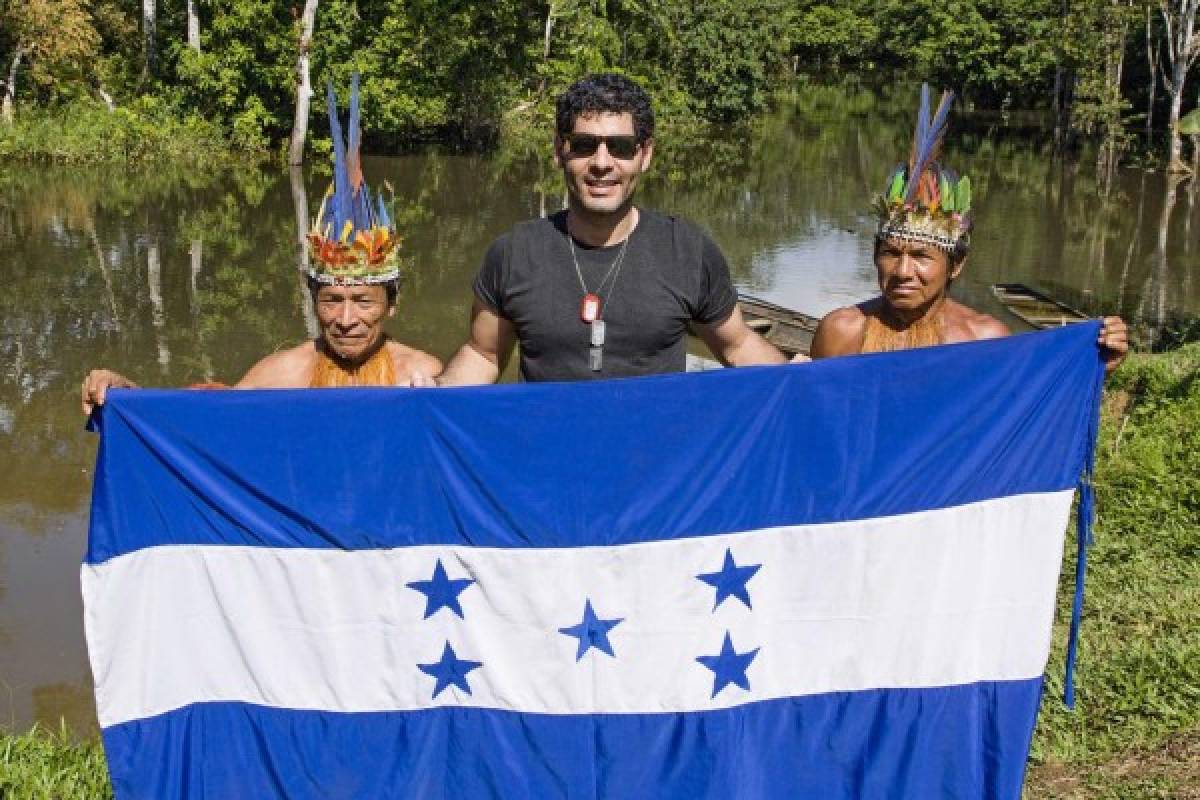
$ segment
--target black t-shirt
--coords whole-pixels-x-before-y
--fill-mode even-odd
[[[732,313],[737,299],[726,261],[716,244],[693,224],[665,214],[639,209],[639,222],[629,238],[623,262],[600,293],[595,291],[620,254],[622,245],[590,248],[574,241],[576,257],[587,289],[600,295],[606,327],[602,370],[593,373],[589,364],[590,326],[580,319],[580,306],[584,295],[574,266],[566,230],[566,212],[518,224],[491,245],[475,280],[474,292],[483,304],[514,325],[520,348],[520,377],[526,381],[572,380],[631,376],[683,371],[685,364],[685,338],[688,322],[711,324],[723,322]]]

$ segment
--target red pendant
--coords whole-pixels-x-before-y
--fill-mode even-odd
[[[588,293],[582,298],[580,309],[580,316],[583,322],[590,323],[598,319],[600,312],[600,298],[595,293]]]

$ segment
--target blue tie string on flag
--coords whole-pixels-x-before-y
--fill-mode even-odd
[[[83,571],[89,645],[106,750],[118,797],[841,797],[1018,796],[1047,655],[1062,542],[1074,487],[1090,460],[1101,375],[1093,324],[1005,340],[776,368],[610,382],[437,391],[113,392],[103,414],[89,551]],[[356,441],[358,450],[328,449],[329,441]]]

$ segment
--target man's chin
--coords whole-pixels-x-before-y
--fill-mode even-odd
[[[581,204],[583,210],[589,213],[601,215],[608,214],[613,214],[622,210],[625,206],[622,200],[615,199],[611,200],[607,198],[584,198]]]
[[[910,312],[919,310],[924,306],[926,302],[924,298],[915,293],[903,293],[899,294],[891,293],[884,294],[884,300],[886,304],[897,311]]]
[[[338,360],[345,362],[352,366],[357,366],[364,360],[369,351],[368,347],[364,345],[360,346],[347,346],[327,339],[326,344],[330,353]]]
[[[573,193],[581,210],[591,214],[603,215],[619,213],[629,208],[632,202],[632,196],[624,193],[615,193],[608,195],[591,195],[585,190]]]

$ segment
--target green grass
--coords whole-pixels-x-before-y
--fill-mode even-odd
[[[56,733],[37,728],[26,734],[17,736],[0,734],[0,798],[7,800],[99,800],[112,797],[102,750],[97,741],[75,742],[65,726]]]
[[[1133,356],[1108,382],[1095,478],[1098,512],[1087,576],[1087,591],[1077,673],[1077,709],[1069,713],[1060,702],[1064,643],[1074,582],[1073,542],[1069,542],[1060,589],[1054,647],[1030,765],[1029,798],[1200,798],[1200,343],[1161,356]]]
[[[1088,575],[1087,595],[1077,674],[1077,709],[1070,713],[1061,705],[1063,650],[1074,580],[1073,542],[1068,543],[1046,691],[1034,740],[1026,797],[1100,800],[1200,798],[1200,343],[1166,355],[1133,356],[1108,383],[1096,474],[1098,516]],[[0,796],[7,800],[92,800],[110,796],[98,742],[73,743],[67,734],[37,730],[21,736],[0,736]]]

